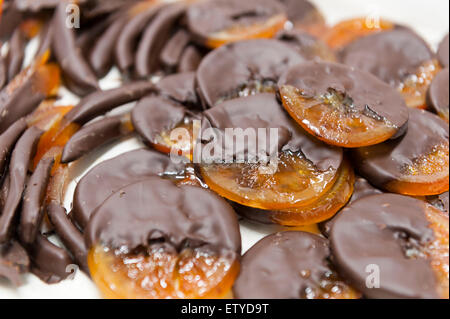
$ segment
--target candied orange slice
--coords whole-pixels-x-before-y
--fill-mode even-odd
[[[312,163],[301,155],[284,152],[279,155],[277,167],[271,171],[265,170],[266,166],[259,164],[240,163],[224,164],[207,164],[201,165],[200,172],[207,185],[218,194],[232,201],[245,206],[262,209],[270,210],[287,209],[295,207],[303,207],[314,202],[329,190],[335,182],[337,177],[337,171],[331,168],[325,171],[318,170]]]
[[[380,20],[376,19],[364,18],[356,18],[354,19],[346,20],[341,22],[337,24],[333,27],[326,33],[324,37],[324,41],[333,49],[338,49],[361,37],[374,33],[380,32],[393,29],[395,26],[394,24],[388,21],[382,19]]]
[[[290,85],[283,85],[280,89],[280,93],[283,105],[290,115],[307,131],[319,139],[329,144],[343,147],[352,148],[378,144],[392,137],[399,129],[399,128],[388,120],[380,117],[375,114],[368,108],[362,111],[353,109],[351,100],[346,95],[334,90],[329,90],[328,93],[318,97],[305,97],[300,90]]]
[[[408,76],[401,84],[398,89],[404,98],[407,105],[412,108],[427,109],[427,93],[433,79],[442,69],[439,64],[438,60],[434,59],[434,60],[426,62],[418,68],[416,73]]]
[[[390,192],[413,196],[432,195],[439,195],[449,190],[449,143],[445,142],[434,147],[431,152],[418,158],[414,159],[413,164],[403,167],[403,176],[401,179],[389,182],[385,187]]]
[[[194,132],[199,130],[201,127],[195,128],[195,123],[193,123],[187,119],[185,121],[176,126],[173,130],[169,131],[162,132],[155,137],[155,143],[152,143],[152,145],[156,150],[165,154],[172,154],[180,156],[184,156],[191,160],[193,159],[194,145],[195,145],[194,141],[196,140]],[[184,130],[184,133],[180,135],[174,134],[174,135],[183,137],[183,139],[181,140],[174,139],[173,133],[177,132],[177,130]]]
[[[39,141],[36,154],[34,160],[34,167],[36,167],[42,157],[55,147],[59,148],[63,148],[69,140],[76,132],[81,127],[77,124],[73,123],[66,123],[63,116],[73,108],[71,105],[66,107],[59,107],[58,111],[53,119],[53,123],[49,129],[42,135]],[[51,112],[55,111],[53,109]]]
[[[434,232],[434,240],[427,244],[423,251],[427,257],[431,259],[431,265],[438,281],[438,292],[442,299],[449,299],[449,220],[448,215],[429,205],[428,204],[425,211],[427,219],[430,223],[430,227]]]
[[[257,39],[269,39],[274,37],[279,31],[283,29],[287,21],[287,17],[283,14],[279,14],[272,17],[262,24],[255,24],[247,26],[233,26],[232,28],[218,32],[212,33],[208,38],[206,45],[207,46],[212,49],[217,48],[228,43],[240,41],[244,40]]]
[[[61,158],[64,147],[68,141],[80,128],[78,124],[64,122],[64,115],[74,108],[72,106],[56,106],[49,102],[40,104],[38,108],[28,119],[28,124],[37,126],[47,131],[41,137],[38,144],[36,154],[33,160],[33,167],[35,168],[43,157],[52,157],[55,161],[51,173],[51,177],[47,187],[46,202],[52,201],[63,202],[65,191],[68,185],[69,166],[61,163]]]
[[[305,207],[291,209],[272,212],[270,214],[270,219],[275,223],[286,226],[303,226],[310,225],[322,222],[331,218],[345,206],[352,196],[354,188],[355,176],[353,170],[348,162],[344,162],[339,171],[339,174],[336,182],[330,190],[317,201]]]
[[[143,249],[130,253],[114,252],[97,245],[90,250],[88,257],[88,263],[92,278],[104,296],[111,299],[215,299],[227,297],[239,271],[239,262],[234,258],[213,255],[209,252],[200,248],[192,249],[188,248],[179,253],[167,249],[162,246],[156,246],[147,250]]]

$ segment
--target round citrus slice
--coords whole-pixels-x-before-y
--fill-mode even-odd
[[[316,137],[329,144],[343,147],[352,148],[378,144],[398,134],[407,122],[408,118],[408,110],[401,96],[395,90],[372,75],[343,65],[324,62],[307,62],[289,69],[282,77],[279,82],[281,99],[286,110],[303,128]]]
[[[239,261],[241,242],[238,223],[233,209],[222,199],[208,190],[192,186],[184,186],[178,187],[170,181],[155,177],[125,187],[111,196],[99,207],[89,223],[86,232],[89,249],[88,263],[92,278],[106,298],[181,299],[222,298],[228,296],[239,271]]]

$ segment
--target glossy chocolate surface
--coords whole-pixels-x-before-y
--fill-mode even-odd
[[[22,209],[20,216],[19,234],[22,241],[27,244],[32,244],[35,240],[40,228],[44,215],[44,202],[51,171],[54,163],[54,158],[43,158],[39,163],[34,172],[27,183],[23,198]]]
[[[241,299],[305,299],[320,282],[325,279],[327,273],[331,272],[328,260],[330,253],[328,240],[322,237],[308,233],[293,231],[277,233],[264,238],[249,250],[242,258],[240,274],[234,286],[233,291],[236,298]]]
[[[158,174],[164,174],[175,175],[183,171],[185,166],[174,164],[169,157],[154,151],[141,149],[136,151],[129,152],[112,159],[104,162],[98,165],[88,172],[79,182],[76,188],[74,196],[72,213],[75,220],[80,226],[85,227],[90,217],[95,210],[105,199],[125,186]]]
[[[420,250],[428,243],[434,239],[434,232],[429,226],[425,211],[425,202],[416,199],[399,195],[384,194],[367,197],[353,203],[336,219],[331,231],[330,237],[333,260],[343,276],[349,280],[369,298],[437,298],[437,279],[433,272],[430,259],[421,255]],[[380,288],[369,288],[366,284],[367,273],[366,268],[371,265],[377,265],[380,272]],[[415,249],[417,254],[407,258],[409,252],[414,253]]]
[[[288,68],[306,61],[296,50],[287,44],[277,40],[249,40],[236,43],[231,43],[213,51],[204,58],[201,63],[197,72],[197,76],[198,92],[202,99],[205,107],[212,107],[225,100],[230,98],[248,95],[246,89],[250,91],[255,90],[258,92],[258,86],[262,86],[266,85],[270,91],[274,92],[276,88],[275,86],[279,78]],[[262,87],[263,93],[266,88]],[[222,74],[219,78],[218,74]]]
[[[382,189],[390,182],[401,180],[407,174],[404,167],[413,166],[416,159],[427,155],[434,151],[436,146],[448,144],[449,134],[449,129],[448,124],[437,116],[429,112],[416,109],[410,109],[408,129],[405,135],[378,145],[361,148],[352,152],[353,162],[359,173],[374,185]]]
[[[428,104],[431,109],[436,112],[442,117],[446,117],[448,122],[449,112],[449,69],[447,68],[437,74],[433,80],[429,89],[428,94]]]
[[[408,122],[408,109],[402,97],[397,91],[370,74],[341,64],[325,62],[307,62],[293,67],[284,73],[279,82],[279,86],[287,85],[298,89],[302,95],[307,98],[314,98],[323,97],[330,93],[330,90],[340,93],[350,100],[349,112],[359,112],[376,119],[380,121],[388,121],[392,125],[399,130]]]
[[[239,27],[245,27],[257,24],[264,24],[271,18],[278,15],[285,15],[285,6],[278,2],[273,0],[248,0],[244,1],[238,0],[213,0],[211,1],[201,1],[195,4],[191,5],[187,11],[187,22],[189,29],[201,43],[205,43],[212,34]]]
[[[39,139],[43,132],[35,127],[31,127],[26,131],[18,141],[12,153],[9,169],[9,187],[2,214],[0,217],[0,243],[5,243],[10,239],[13,231],[15,217],[17,216],[19,206],[21,202],[23,193],[25,186],[27,174],[31,159],[34,155]]]
[[[424,63],[432,60],[435,56],[426,42],[413,31],[404,27],[391,30],[366,36],[354,41],[344,48],[340,55],[341,63],[369,72],[373,74],[385,82],[395,87],[404,81],[406,77],[417,72],[418,68]]]
[[[343,158],[343,154],[342,149],[326,145],[310,136],[299,127],[287,114],[283,109],[274,94],[265,93],[243,98],[230,100],[205,112],[204,115],[205,119],[204,128],[210,127],[219,129],[218,133],[225,134],[224,129],[231,128],[278,129],[278,138],[276,146],[279,151],[293,152],[294,153],[299,152],[307,159],[311,161],[319,170],[326,170],[331,168],[337,170],[341,165]],[[256,141],[249,141],[248,145],[243,145],[243,149],[234,148],[235,153],[246,152],[247,149],[258,149],[250,144]],[[208,140],[203,142],[208,144]]]
[[[164,241],[178,250],[188,247],[197,247],[205,245],[212,248],[240,254],[241,248],[241,241],[238,222],[234,212],[230,205],[223,199],[217,195],[207,190],[193,186],[186,186],[178,187],[173,182],[156,177],[151,177],[146,180],[122,188],[107,199],[96,211],[89,223],[85,233],[86,242],[88,247],[92,247],[97,244],[114,249],[125,247],[131,250],[138,247],[148,247],[151,241]]]
[[[439,46],[437,54],[440,62],[443,66],[448,68],[449,66],[449,34],[447,34],[442,41]]]

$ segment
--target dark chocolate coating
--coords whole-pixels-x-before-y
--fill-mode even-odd
[[[428,105],[436,112],[441,115],[447,115],[447,119],[448,121],[449,109],[449,68],[446,68],[437,74],[433,80],[429,88],[428,95]]]
[[[195,72],[190,72],[186,73],[180,73],[168,76],[164,78],[155,85],[159,92],[159,95],[172,99],[181,104],[189,108],[194,109],[200,109],[201,107],[196,93],[195,86]]]
[[[24,248],[15,240],[13,240],[9,243],[0,245],[0,278],[5,278],[12,282],[15,286],[19,286],[23,283],[20,275],[27,272],[29,268],[30,262],[28,255]]]
[[[85,2],[87,1],[87,4],[84,6],[86,10],[82,10],[83,15],[88,19],[91,19],[95,21],[96,18],[122,10],[127,7],[131,3],[135,3],[141,0],[82,0]]]
[[[84,26],[82,30],[76,38],[76,47],[81,51],[88,62],[89,51],[92,49],[93,43],[96,43],[100,37],[114,20],[115,16],[111,16],[111,17],[100,19],[95,24],[91,25]]]
[[[143,98],[134,108],[131,114],[131,119],[136,131],[145,141],[153,144],[157,144],[157,137],[164,132],[169,132],[184,120],[188,114],[188,109],[181,104],[168,98],[160,96],[148,96],[150,97]]]
[[[140,100],[131,113],[131,118],[133,125],[140,136],[147,142],[156,144],[156,137],[163,132],[167,132],[173,129],[185,119],[188,115],[192,115],[187,108],[200,109],[195,90],[195,74],[191,73],[184,73],[168,76],[157,83],[156,88],[160,96],[149,96]]]
[[[114,47],[117,40],[127,21],[127,17],[118,17],[107,29],[99,38],[94,45],[90,52],[88,56],[88,60],[92,68],[97,75],[97,76],[102,77],[107,74],[113,64],[114,60]]]
[[[197,76],[198,91],[206,107],[213,107],[219,102],[229,97],[234,97],[240,88],[252,81],[271,81],[276,83],[284,71],[293,66],[306,61],[295,49],[278,40],[248,40],[229,44],[213,51],[203,59],[198,69]]]
[[[44,215],[44,202],[51,171],[54,162],[54,158],[43,158],[39,163],[31,177],[27,183],[22,202],[22,208],[20,216],[19,235],[22,242],[26,244],[30,244],[34,242],[39,231]]]
[[[4,57],[0,54],[0,91],[7,82],[7,71]]]
[[[211,248],[241,255],[241,240],[238,222],[234,211],[226,201],[209,190],[193,186],[186,186],[178,187],[171,181],[162,179],[158,177],[151,177],[146,180],[122,188],[107,199],[101,204],[92,217],[85,232],[87,247],[91,248],[97,244],[114,249],[122,247],[132,250],[138,247],[148,247],[151,240],[163,240],[179,251],[186,247],[197,247],[205,245]]]
[[[448,214],[450,212],[449,207],[449,192],[445,192],[445,193],[435,196],[427,196],[427,201],[435,207]]]
[[[437,54],[441,65],[448,68],[449,66],[449,34],[447,34],[442,41],[439,46]]]
[[[305,59],[310,60],[316,60],[318,59],[328,61],[335,61],[336,57],[332,51],[324,42],[310,34],[306,32],[295,29],[287,30],[280,32],[276,38],[290,45],[298,51]]]
[[[184,50],[191,40],[190,33],[183,29],[180,29],[171,37],[165,45],[160,55],[160,59],[162,63],[166,66],[170,68],[175,68],[179,63],[182,56]]]
[[[329,146],[322,142],[313,138],[299,127],[287,114],[283,109],[277,100],[274,94],[266,93],[227,101],[213,108],[208,110],[204,113],[206,124],[204,128],[210,127],[218,129],[223,132],[227,128],[243,128],[241,129],[253,128],[257,129],[264,128],[268,129],[273,128],[279,128],[278,139],[278,150],[283,151],[300,152],[320,170],[326,170],[330,168],[337,170],[341,165],[343,158],[343,152],[340,148]],[[235,152],[243,151],[235,148]]]
[[[9,240],[13,229],[14,220],[17,215],[18,208],[22,199],[22,195],[24,190],[29,166],[31,160],[34,155],[39,139],[43,132],[35,127],[31,127],[26,131],[18,141],[11,156],[9,171],[10,180],[8,193],[2,214],[0,217],[0,243],[4,243]]]
[[[265,23],[271,18],[278,15],[285,15],[285,6],[278,2],[273,0],[214,0],[210,1],[200,1],[190,6],[187,11],[187,24],[189,29],[202,45],[208,41],[209,36],[215,33],[228,30],[234,28],[251,26],[255,24],[261,24]]]
[[[88,172],[79,182],[75,190],[73,202],[72,216],[79,225],[84,228],[87,224],[91,215],[100,204],[108,197],[123,187],[138,181],[146,179],[151,176],[167,173],[168,174],[176,174],[184,170],[184,167],[173,163],[169,157],[154,151],[142,149],[135,151],[129,152],[107,161],[101,163]]]
[[[0,176],[3,176],[5,165],[10,154],[15,144],[24,131],[26,130],[27,126],[26,120],[22,118],[10,126],[4,133],[0,135]]]
[[[279,86],[288,85],[292,86],[298,89],[307,97],[315,97],[324,96],[332,89],[343,94],[352,99],[352,109],[364,114],[368,107],[373,115],[387,120],[399,130],[404,127],[408,120],[408,109],[402,97],[397,91],[367,72],[360,71],[341,64],[325,62],[307,62],[291,68],[283,74],[279,82]]]
[[[186,47],[186,48],[183,52],[180,58],[179,64],[177,70],[178,73],[192,72],[197,71],[202,59],[203,59],[203,55],[197,47],[193,45],[190,45]]]
[[[8,65],[8,80],[9,82],[21,71],[23,62],[24,61],[25,51],[26,44],[27,44],[25,36],[19,27],[14,32],[9,42],[10,46],[7,57]]]
[[[449,135],[449,129],[448,124],[437,116],[427,111],[415,109],[409,109],[409,120],[408,129],[405,135],[396,139],[388,141],[378,145],[357,149],[352,152],[353,163],[361,175],[367,179],[371,184],[382,189],[390,182],[401,180],[404,175],[403,170],[405,166],[413,165],[415,159],[428,154],[438,145],[444,143],[448,143]]]
[[[66,144],[64,148],[61,160],[62,163],[69,163],[78,159],[99,147],[131,133],[123,129],[124,115],[118,115],[120,116],[105,117],[105,118],[94,122],[85,126],[75,133]]]
[[[178,20],[185,11],[186,5],[181,3],[179,4],[170,5],[162,9],[144,31],[136,52],[135,66],[137,77],[144,78],[148,77],[160,67],[160,54],[166,42]]]
[[[434,239],[434,232],[430,227],[425,212],[427,204],[414,198],[398,195],[384,194],[367,197],[353,203],[336,219],[330,234],[330,238],[333,260],[342,276],[347,279],[368,298],[438,298],[437,289],[437,282],[429,259],[425,257],[410,258],[406,257],[407,250],[413,247],[422,247]],[[368,288],[365,281],[369,275],[365,268],[370,265],[378,265],[380,272],[380,288]]]
[[[82,233],[78,229],[72,222],[67,214],[65,209],[58,203],[52,201],[47,207],[47,213],[51,223],[55,227],[55,231],[61,239],[64,244],[68,249],[71,253],[83,271],[89,274],[89,269],[87,263],[87,251]]]
[[[327,239],[310,233],[294,231],[276,233],[266,237],[253,246],[243,257],[241,263],[241,272],[233,287],[234,296],[238,299],[306,299],[309,290],[319,287],[321,282],[331,270],[327,259],[330,254],[329,244]]]
[[[131,68],[134,64],[135,58],[134,54],[138,38],[142,31],[144,29],[148,22],[152,20],[162,7],[159,5],[154,5],[130,19],[126,24],[123,29],[117,41],[115,48],[115,55],[118,67],[123,72],[129,73]]]
[[[0,41],[10,38],[15,29],[18,27],[21,22],[23,17],[23,13],[18,10],[15,5],[12,1],[8,1],[4,0],[2,7],[2,15],[0,19]]]
[[[62,0],[13,0],[15,5],[19,10],[24,11],[38,12],[45,9],[53,9],[57,7],[61,1]],[[89,1],[90,0],[76,0],[77,4],[83,4]]]
[[[352,42],[344,48],[340,54],[340,58],[343,63],[373,74],[385,82],[396,87],[406,79],[407,75],[416,74],[419,66],[428,61],[432,60],[435,56],[426,42],[413,31],[402,27],[390,31],[386,31],[366,36]]]
[[[6,174],[6,175],[3,179],[0,190],[0,211],[4,211],[3,210],[8,194],[9,188],[10,178],[9,174]]]
[[[348,204],[348,205],[362,198],[383,193],[384,192],[374,187],[365,179],[359,176],[355,181],[354,188],[354,192]],[[319,228],[323,235],[328,238],[335,219],[343,212],[340,212],[331,219],[327,221],[323,222],[319,224]]]
[[[39,46],[36,53],[36,57],[40,57],[44,54],[49,50],[51,50],[53,35],[52,21],[47,21],[49,22],[46,22],[41,31],[39,35]]]
[[[66,10],[67,0],[65,0],[60,2],[55,12],[53,20],[53,40],[52,42],[53,52],[60,65],[63,72],[75,93],[83,96],[92,92],[98,90],[97,78],[84,58],[81,51],[76,45],[75,34],[74,29],[68,28],[66,25],[67,15]]]
[[[135,82],[124,85],[118,88],[105,91],[99,91],[95,92],[81,100],[79,104],[72,110],[65,115],[65,121],[72,122],[82,125],[99,116],[117,107],[140,99],[144,96],[154,91],[154,85],[150,82],[143,81],[141,82]]]
[[[74,262],[66,250],[51,243],[47,238],[40,234],[38,234],[36,240],[28,249],[29,254],[32,261],[32,272],[43,281],[49,284],[55,284],[67,278],[71,274],[69,266],[74,264]]]
[[[277,0],[282,3],[286,6],[286,11],[288,15],[288,19],[294,23],[294,24],[303,22],[310,17],[313,13],[318,12],[315,6],[310,2],[306,0]]]
[[[32,75],[26,78],[22,84],[17,87],[13,86],[14,82],[11,83],[0,92],[0,134],[1,134],[19,119],[29,114],[45,99],[45,95],[38,91],[36,91],[36,78]]]

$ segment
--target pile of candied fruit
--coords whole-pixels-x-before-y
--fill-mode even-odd
[[[412,29],[393,21],[356,18],[330,26],[319,10],[307,0],[0,0],[0,278],[21,287],[25,273],[32,273],[50,285],[69,278],[74,263],[91,278],[104,298],[137,299],[339,299],[386,298],[449,299],[449,35],[434,49]],[[80,168],[92,163],[113,144],[137,137],[142,147],[102,162],[80,175]],[[243,255],[241,232],[243,225],[272,230],[272,234],[259,241]],[[121,84],[104,90],[104,83],[114,78]],[[73,195],[66,190],[75,177],[77,185]],[[72,106],[65,103],[68,91],[76,98]]]

